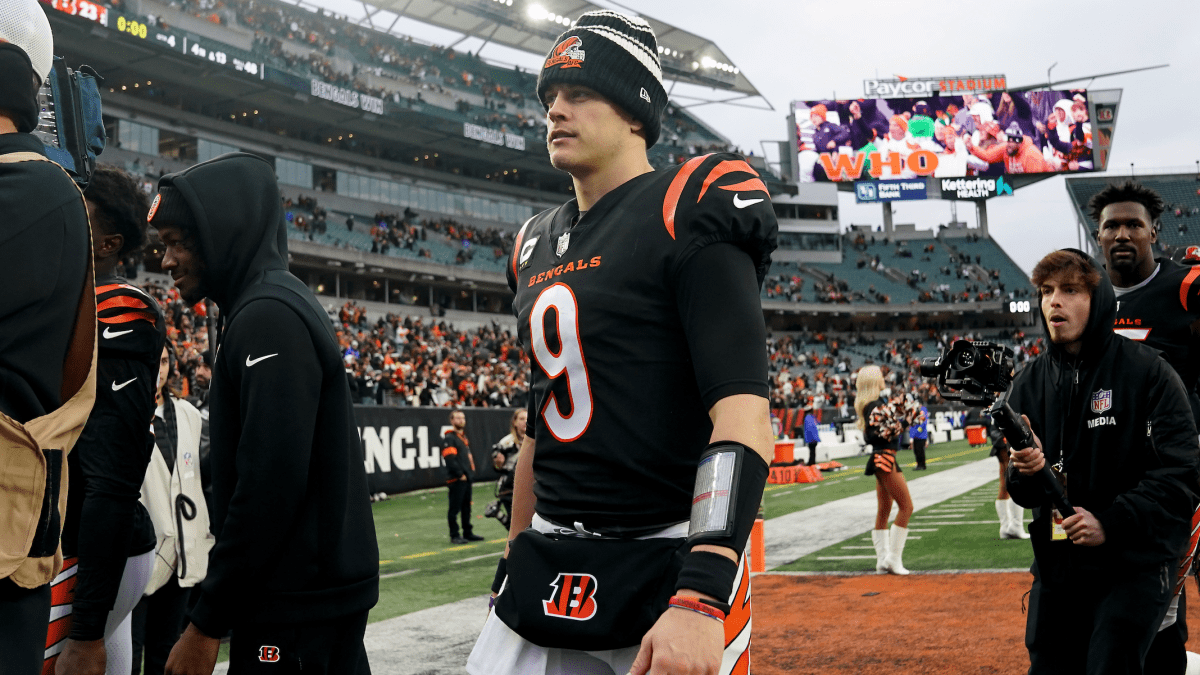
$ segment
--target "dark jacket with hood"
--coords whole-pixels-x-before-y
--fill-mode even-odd
[[[209,393],[212,477],[211,527],[216,538],[201,596],[188,617],[203,633],[215,637],[244,624],[313,622],[369,610],[378,600],[378,553],[362,454],[341,357],[328,317],[308,288],[287,271],[287,245],[279,193],[272,166],[252,154],[232,153],[161,178],[159,186],[176,188],[194,216],[200,256],[205,263],[204,286],[220,309],[221,332]]]
[[[1061,579],[1075,571],[1147,570],[1178,559],[1188,545],[1191,516],[1197,505],[1198,462],[1200,457],[1196,428],[1184,388],[1177,374],[1152,348],[1112,333],[1116,309],[1115,295],[1106,273],[1095,259],[1088,260],[1103,276],[1092,298],[1080,354],[1072,355],[1056,343],[1017,375],[1010,391],[1010,403],[1016,412],[1027,415],[1032,429],[1041,441],[1048,465],[1063,462],[1069,502],[1094,514],[1104,529],[1106,542],[1096,547],[1083,547],[1067,541],[1051,541],[1049,500],[1037,476],[1021,475],[1011,464],[1007,473],[1008,489],[1016,503],[1035,510],[1030,529],[1037,568],[1042,576]]]

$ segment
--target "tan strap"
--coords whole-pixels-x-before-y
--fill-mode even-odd
[[[0,163],[15,163],[27,161],[42,161],[54,163],[46,157],[36,152],[14,152],[0,155]]]
[[[64,364],[61,396],[63,403],[58,409],[22,425],[0,412],[0,445],[6,450],[0,458],[4,473],[0,482],[0,505],[8,517],[0,530],[0,577],[6,577],[23,588],[33,588],[48,583],[61,568],[61,546],[52,557],[28,558],[29,546],[37,527],[46,484],[47,463],[41,449],[62,449],[63,458],[58,507],[61,523],[65,518],[68,484],[68,456],[80,434],[94,403],[97,356],[97,322],[91,227],[89,217],[87,240],[87,268]],[[0,163],[6,164],[30,161],[44,161],[58,166],[71,179],[60,165],[35,152],[18,152],[0,155]],[[84,195],[72,179],[81,199]]]

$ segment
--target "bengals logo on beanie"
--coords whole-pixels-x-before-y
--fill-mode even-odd
[[[550,68],[556,66],[563,68],[581,68],[586,55],[582,48],[583,42],[579,36],[570,36],[558,44],[552,51],[543,68]]]
[[[653,146],[660,134],[662,114],[667,104],[667,94],[662,82],[662,70],[655,34],[650,24],[640,17],[631,17],[608,9],[583,13],[569,30],[560,35],[547,56],[537,80],[537,96],[544,106],[546,90],[553,84],[578,85],[592,89],[643,123],[647,147]]]
[[[150,207],[147,217],[147,223],[152,222],[156,214],[162,198],[162,194],[156,194],[154,199]]]

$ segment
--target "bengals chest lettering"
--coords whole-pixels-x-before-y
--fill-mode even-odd
[[[532,287],[563,275],[598,268],[601,264],[602,256],[597,255],[587,259],[582,259],[565,263],[556,266],[536,275],[531,275],[527,287]]]

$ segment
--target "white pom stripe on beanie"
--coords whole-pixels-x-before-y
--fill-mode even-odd
[[[600,25],[588,25],[575,27],[597,34],[619,45],[628,52],[636,59],[661,83],[662,79],[661,65],[656,55],[649,51],[644,44],[632,39],[625,34],[606,26]]]

